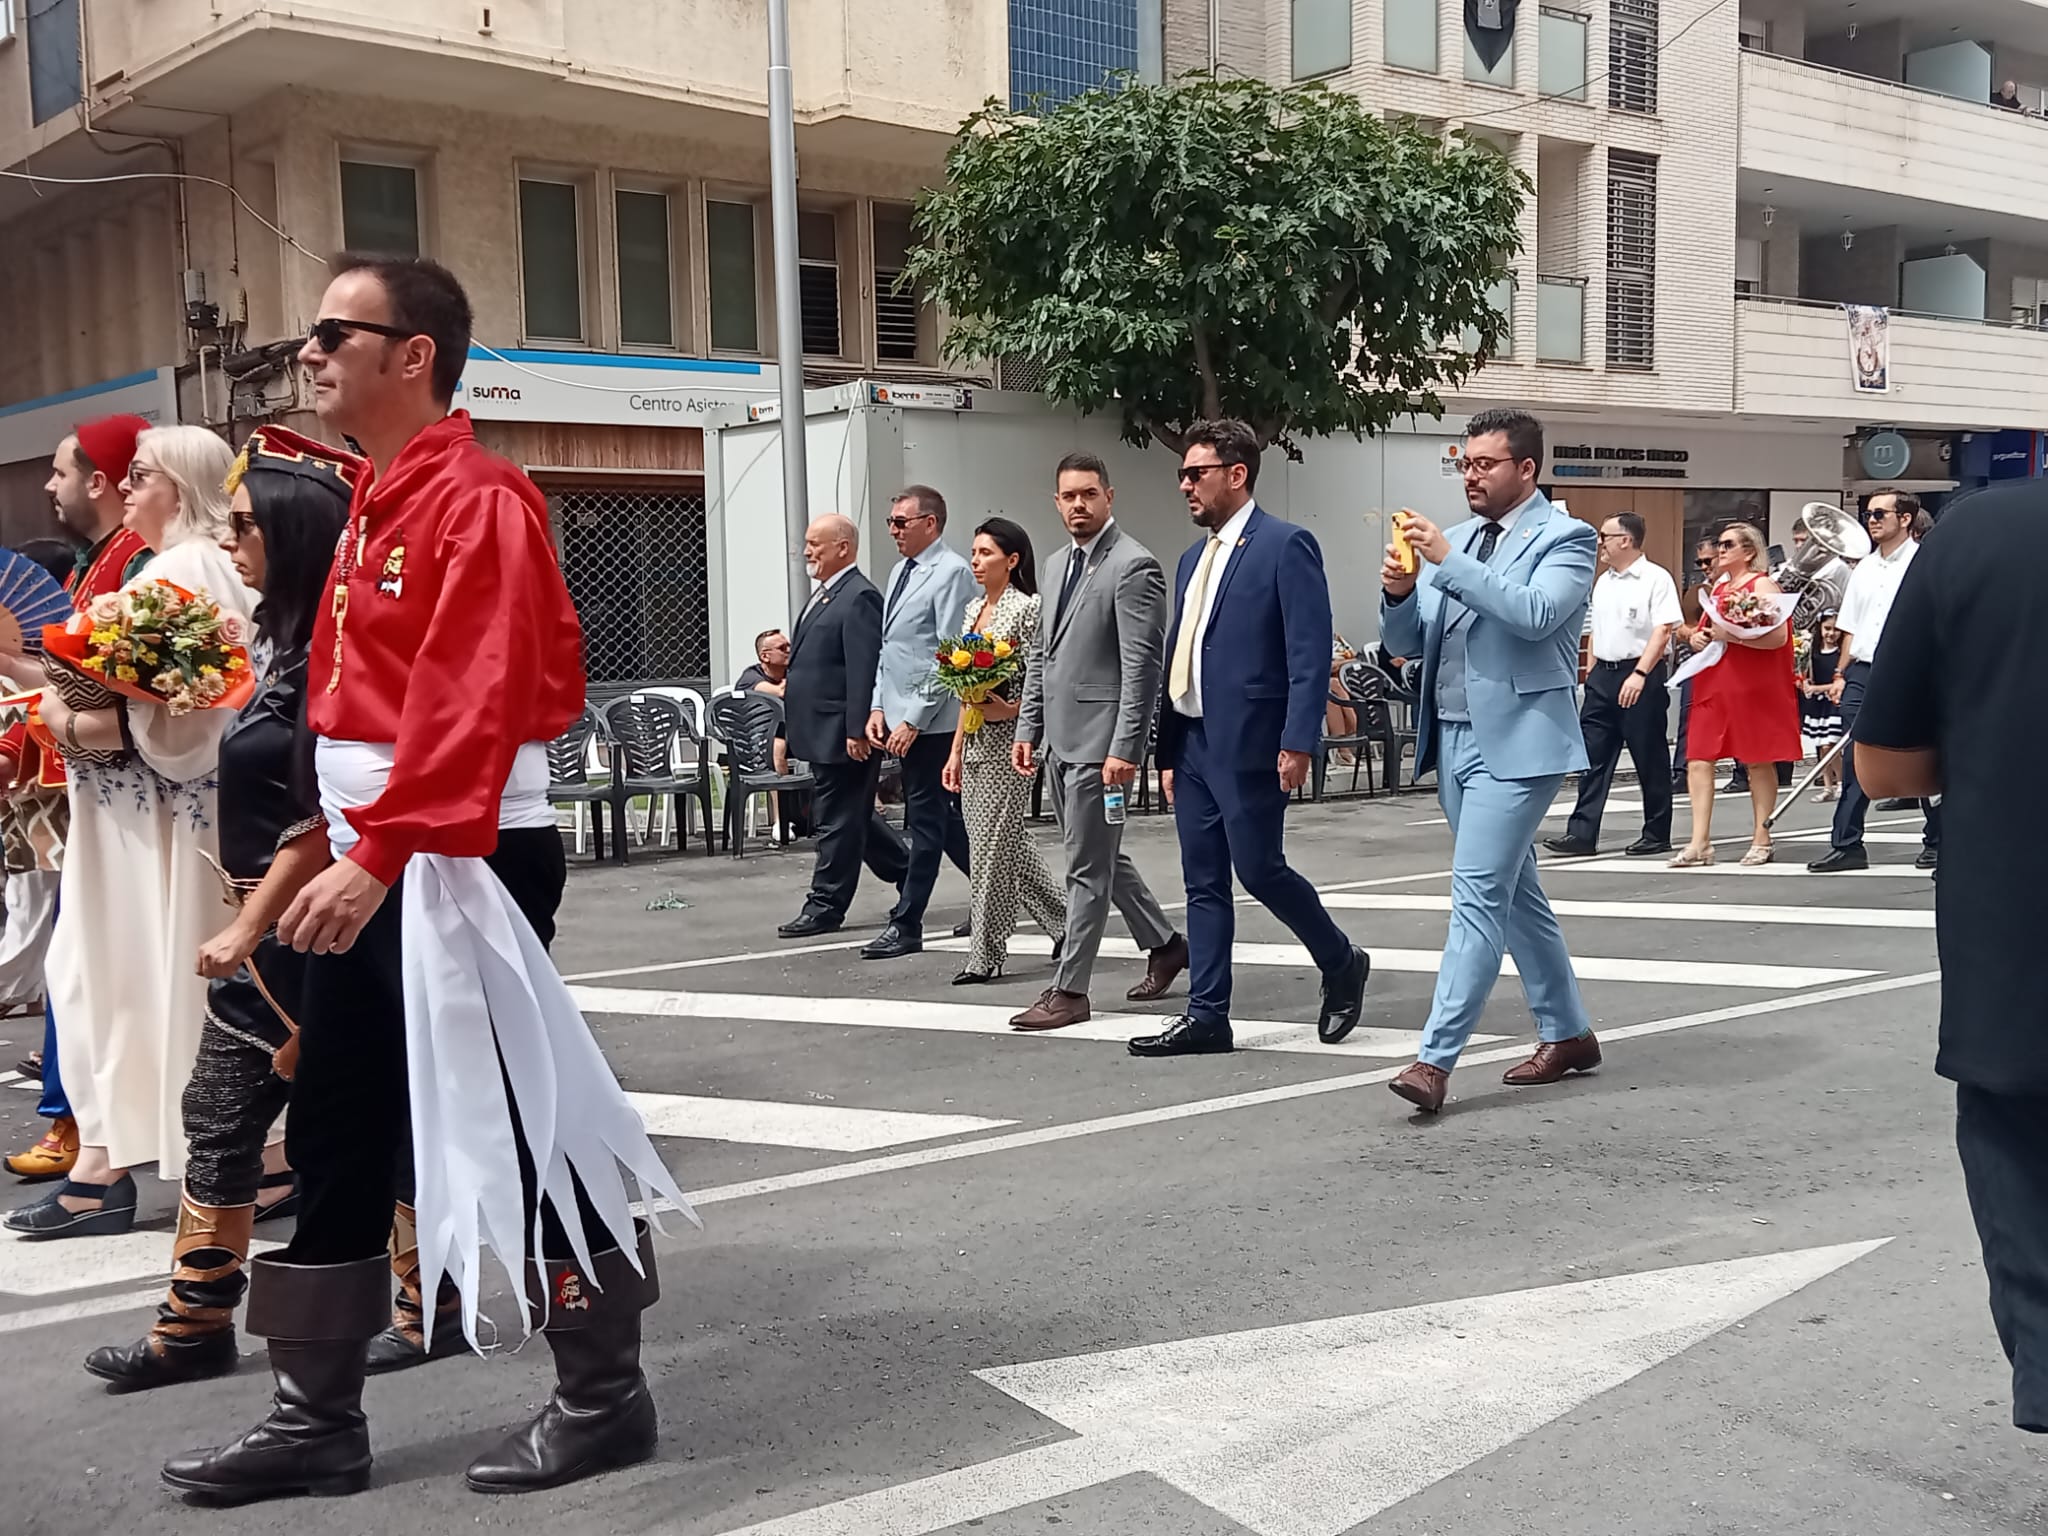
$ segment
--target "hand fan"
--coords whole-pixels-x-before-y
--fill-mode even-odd
[[[37,562],[15,551],[0,548],[0,651],[11,654],[38,653],[42,650],[42,629],[46,624],[63,624],[74,612],[71,599],[60,584]]]

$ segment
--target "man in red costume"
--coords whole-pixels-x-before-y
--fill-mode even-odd
[[[172,1459],[163,1476],[173,1489],[219,1502],[361,1489],[371,1462],[361,1399],[370,1342],[391,1319],[385,1253],[410,1133],[419,1191],[419,1239],[434,1275],[446,1268],[462,1291],[465,1330],[475,1343],[479,1242],[493,1248],[541,1308],[559,1383],[538,1417],[470,1466],[470,1487],[505,1494],[555,1486],[653,1455],[657,1415],[639,1364],[640,1314],[657,1296],[651,1246],[628,1210],[613,1158],[680,1205],[682,1201],[545,956],[567,872],[547,788],[545,748],[585,707],[579,624],[553,551],[544,496],[522,473],[476,444],[467,413],[448,411],[470,348],[471,306],[454,276],[429,260],[341,257],[303,352],[322,424],[357,441],[367,457],[311,651],[307,685],[320,797],[336,862],[301,891],[277,926],[280,940],[310,955],[286,1147],[303,1192],[296,1236],[285,1250],[253,1261],[246,1330],[267,1339],[277,1388],[271,1414],[231,1445]],[[538,1203],[540,1254],[526,1253]]]
[[[138,415],[114,415],[80,424],[57,448],[46,487],[59,520],[83,541],[66,587],[81,612],[97,598],[116,591],[149,560],[152,551],[123,522],[125,507],[119,488],[127,474],[139,434],[151,425]],[[29,822],[25,837],[59,857],[69,819],[63,765],[55,752],[45,752],[29,739],[25,723],[19,721],[0,735],[0,757],[13,767],[14,794],[5,814],[17,822]],[[38,1111],[52,1123],[36,1146],[5,1158],[5,1169],[27,1183],[60,1179],[75,1166],[80,1139],[61,1080],[54,1020],[45,1006],[45,1041],[39,1058],[44,1089]],[[0,665],[16,692],[39,691],[47,680],[38,659],[0,654]],[[54,883],[47,911],[30,912],[11,889],[9,921],[24,919],[54,925]]]

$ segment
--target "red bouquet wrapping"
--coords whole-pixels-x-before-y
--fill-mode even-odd
[[[248,628],[241,616],[225,612],[209,598],[160,579],[99,598],[65,624],[46,626],[42,633],[46,655],[67,665],[79,677],[108,691],[164,707],[175,715],[202,709],[239,709],[253,694],[255,681],[247,650]],[[57,685],[74,708],[92,708],[61,683]]]

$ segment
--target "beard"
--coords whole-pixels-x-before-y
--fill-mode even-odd
[[[820,565],[818,561],[808,559],[805,563],[805,568],[808,575],[814,581],[820,579]]]
[[[82,537],[92,537],[95,521],[93,504],[89,498],[81,496],[70,502],[60,496],[52,495],[52,504],[57,518],[66,528]]]

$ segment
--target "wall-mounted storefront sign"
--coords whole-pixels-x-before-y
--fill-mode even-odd
[[[178,419],[175,371],[167,366],[0,408],[0,464],[48,458],[77,423],[115,414],[136,414],[154,425],[175,424]]]
[[[602,425],[643,425],[700,428],[712,414],[773,395],[777,387],[777,368],[763,363],[592,353],[510,350],[495,354],[474,349],[453,403],[478,419]]]
[[[1558,479],[1647,479],[1684,480],[1689,478],[1690,451],[1679,448],[1573,444],[1553,446],[1551,474]]]

